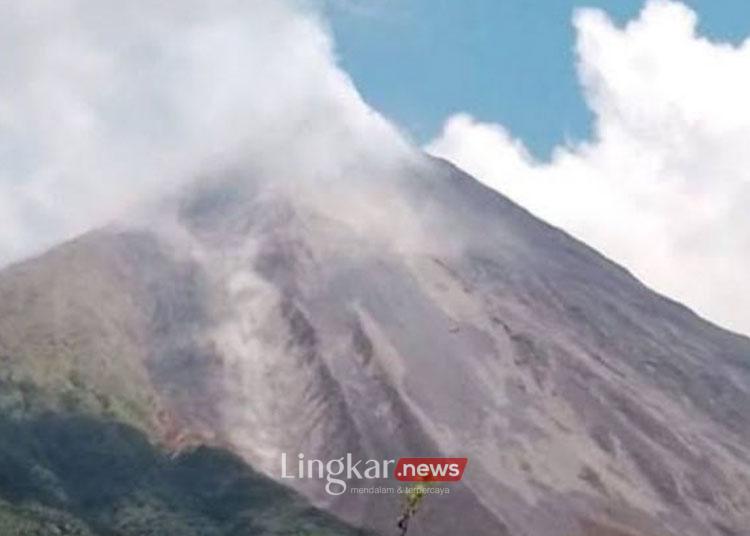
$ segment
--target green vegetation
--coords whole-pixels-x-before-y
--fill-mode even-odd
[[[402,507],[402,512],[397,524],[401,536],[405,536],[409,529],[409,523],[418,512],[426,495],[425,488],[431,484],[425,482],[419,482],[409,487],[409,492],[404,495],[404,499]]]
[[[29,419],[0,417],[0,535],[155,535],[204,536],[261,534],[298,536],[353,535],[357,532],[311,506],[293,492],[255,472],[240,459],[224,450],[202,447],[173,457],[152,445],[142,432],[130,426],[92,417],[48,413]]]
[[[96,243],[85,237],[46,254],[43,262],[31,261],[3,270],[0,280],[0,536],[196,536],[273,535],[304,536],[353,535],[359,532],[314,508],[300,496],[256,472],[236,456],[224,450],[202,447],[174,454],[158,446],[165,434],[157,417],[161,409],[152,367],[153,350],[166,355],[164,340],[180,340],[201,311],[191,267],[168,261],[153,239],[124,234],[115,240]]]

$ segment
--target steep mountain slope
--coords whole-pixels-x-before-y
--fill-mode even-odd
[[[229,448],[272,478],[279,478],[279,453],[328,459],[350,452],[364,459],[436,454],[469,456],[466,478],[448,496],[428,498],[413,529],[414,534],[612,535],[745,535],[750,520],[750,341],[703,321],[687,309],[650,291],[624,270],[443,162],[428,160],[394,169],[355,173],[345,181],[307,183],[261,181],[251,172],[226,174],[203,182],[166,206],[160,218],[140,230],[106,228],[0,273],[0,355],[14,382],[39,387],[48,405],[97,414],[138,427],[176,448],[198,442]],[[320,481],[285,480],[316,503],[353,523],[390,534],[398,514],[398,496],[327,496]]]
[[[37,260],[7,269],[0,281],[0,504],[0,535],[182,535],[189,536],[265,534],[351,536],[362,533],[315,509],[300,496],[251,469],[245,462],[225,449],[198,446],[180,433],[183,427],[166,412],[150,380],[146,364],[153,351],[153,337],[170,325],[186,321],[191,314],[192,274],[160,254],[153,239],[139,235],[96,235],[58,248]]]

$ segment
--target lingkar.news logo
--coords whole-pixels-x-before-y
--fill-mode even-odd
[[[359,459],[355,461],[351,452],[341,457],[325,461],[318,459],[306,459],[304,453],[297,454],[296,467],[290,462],[286,453],[281,453],[281,479],[318,479],[326,481],[325,490],[329,495],[340,495],[347,492],[349,480],[382,480],[394,477],[401,482],[452,482],[461,480],[469,458],[449,458],[443,457],[386,459],[382,460],[370,459],[365,460]]]

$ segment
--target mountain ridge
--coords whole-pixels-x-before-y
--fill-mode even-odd
[[[419,515],[432,534],[533,534],[557,536],[608,530],[639,534],[740,535],[750,500],[750,437],[750,340],[708,323],[682,305],[654,293],[623,268],[444,162],[426,158],[420,165],[394,168],[319,188],[304,184],[270,184],[240,171],[221,175],[178,196],[168,222],[131,231],[112,226],[0,272],[0,352],[14,371],[50,388],[86,393],[74,381],[95,391],[84,402],[176,445],[204,442],[229,448],[266,475],[277,479],[279,452],[304,452],[324,460],[347,453],[386,458],[410,455],[469,455],[471,471],[448,499],[430,498]],[[387,534],[399,511],[397,499],[329,498],[318,481],[292,483],[310,501],[356,525]],[[97,394],[135,402],[137,410],[108,409]],[[66,367],[43,367],[37,363],[72,351]]]

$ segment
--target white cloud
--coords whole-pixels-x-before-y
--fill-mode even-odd
[[[95,0],[31,0],[0,3],[0,266],[93,227],[212,168],[242,164],[261,174],[296,179],[342,174],[369,155],[379,162],[406,148],[399,134],[362,101],[347,75],[337,67],[329,35],[315,13],[296,0],[186,0],[175,2]],[[460,115],[450,119],[429,150],[453,160],[547,220],[564,228],[631,268],[649,284],[729,326],[750,332],[750,298],[744,284],[744,267],[750,265],[750,150],[750,110],[745,101],[750,91],[750,44],[737,47],[709,42],[695,35],[695,15],[679,3],[650,2],[639,19],[619,30],[600,11],[582,10],[576,16],[581,79],[597,119],[595,140],[577,147],[559,147],[550,163],[536,162],[506,130]]]
[[[170,2],[98,0],[28,0],[0,3],[0,266],[102,223],[213,167],[243,164],[255,172],[293,179],[335,174],[367,153],[403,149],[400,136],[363,102],[347,75],[336,66],[330,39],[315,13],[296,0],[185,0]]]
[[[587,102],[595,114],[595,134],[590,142],[555,149],[550,162],[534,161],[519,141],[500,125],[482,123],[464,114],[448,119],[441,135],[427,146],[429,152],[447,158],[549,222],[563,228],[633,270],[645,283],[683,302],[718,323],[750,334],[750,293],[747,278],[750,253],[750,40],[738,46],[712,42],[696,34],[697,15],[679,2],[653,0],[647,3],[638,19],[619,29],[601,10],[583,9],[575,14],[579,74]]]

